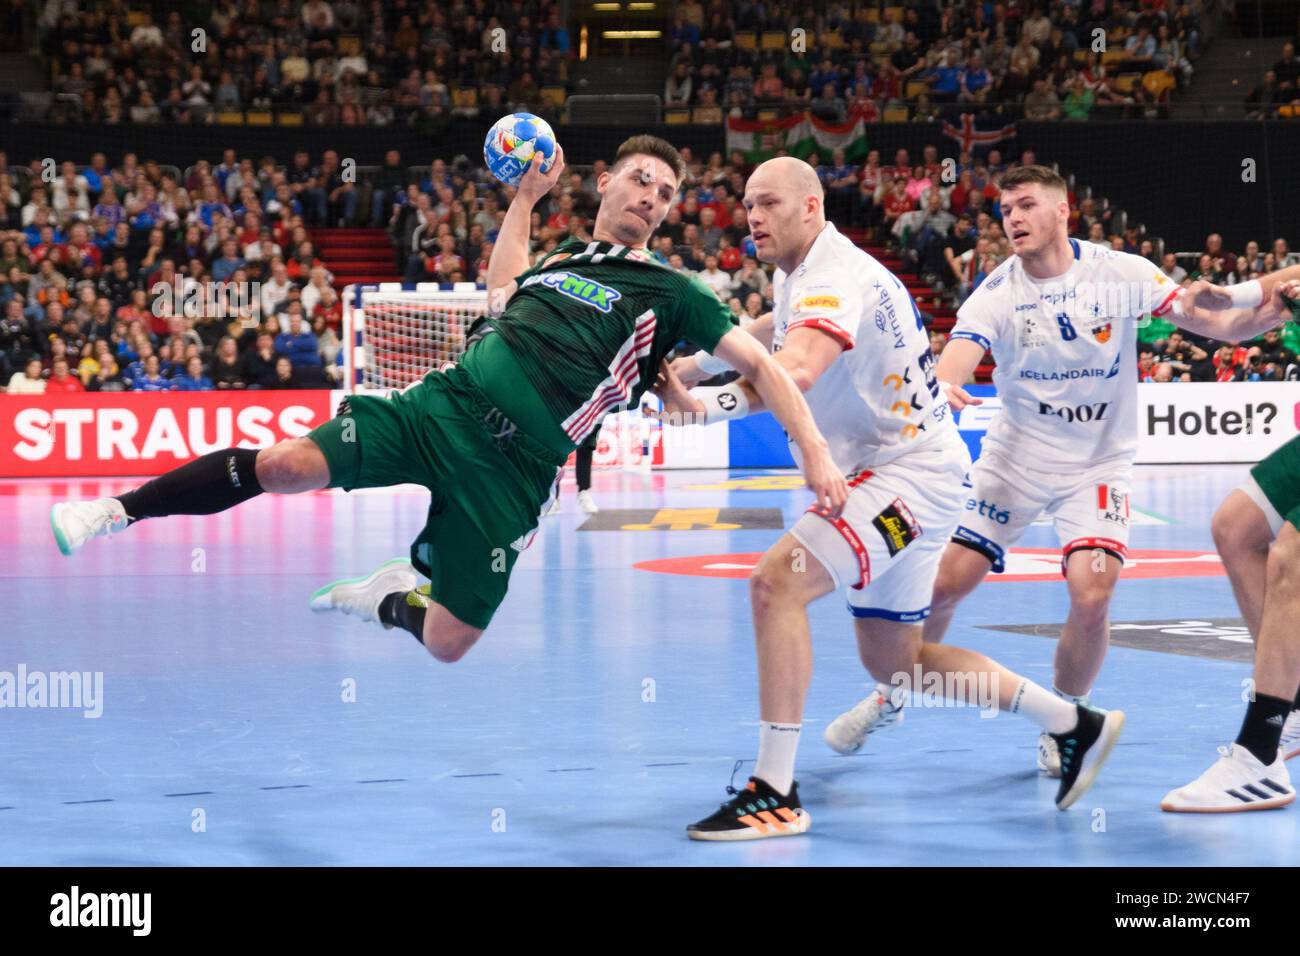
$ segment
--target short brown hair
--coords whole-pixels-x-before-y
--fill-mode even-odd
[[[1003,175],[1000,185],[1002,191],[1030,184],[1039,184],[1046,188],[1058,190],[1063,194],[1068,195],[1068,187],[1065,181],[1060,175],[1050,168],[1042,165],[1027,165],[1016,167],[1008,171]]]
[[[617,170],[627,158],[636,155],[647,155],[660,159],[672,169],[679,186],[685,174],[685,162],[677,149],[664,139],[648,134],[641,134],[630,137],[620,145],[615,155],[613,169]]]

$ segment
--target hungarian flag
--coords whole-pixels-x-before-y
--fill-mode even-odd
[[[979,128],[973,113],[963,113],[960,120],[960,126],[954,126],[947,122],[943,123],[942,130],[945,135],[957,141],[960,145],[960,149],[973,154],[980,150],[990,149],[997,144],[1014,140],[1016,133],[1016,125],[1012,123],[997,127]]]
[[[861,115],[853,115],[843,124],[830,123],[805,112],[778,119],[763,121],[729,117],[727,123],[727,151],[739,150],[750,164],[761,162],[774,156],[782,148],[795,157],[806,158],[816,151],[823,163],[829,163],[834,149],[843,148],[847,162],[857,163],[865,159],[867,152],[866,127]]]

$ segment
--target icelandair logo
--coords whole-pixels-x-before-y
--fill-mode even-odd
[[[1104,372],[1098,368],[1067,369],[1059,371],[1041,372],[1030,369],[1022,370],[1019,377],[1023,379],[1052,382],[1090,378],[1113,378],[1119,373],[1119,356],[1116,357],[1109,370]]]
[[[558,271],[533,276],[523,282],[525,287],[536,283],[540,283],[574,300],[593,307],[606,314],[611,312],[613,304],[622,298],[621,293],[612,288],[570,272]]]

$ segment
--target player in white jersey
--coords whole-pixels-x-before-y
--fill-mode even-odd
[[[899,695],[942,683],[946,696],[977,706],[1021,712],[1062,743],[1072,756],[1055,801],[1064,810],[1089,788],[1123,725],[1123,716],[1065,702],[980,654],[962,648],[922,644],[920,623],[928,613],[933,579],[964,502],[960,484],[971,461],[934,376],[934,358],[918,310],[901,282],[824,220],[821,185],[807,163],[782,157],[759,166],[747,184],[744,200],[758,256],[778,265],[774,282],[774,311],[751,327],[803,391],[837,467],[849,476],[850,495],[839,518],[814,505],[763,557],[750,580],[758,656],[761,718],[758,760],[748,785],[713,814],[687,828],[693,840],[738,840],[803,833],[810,825],[792,776],[812,662],[806,605],[836,589],[845,590],[861,656],[872,676],[891,683]],[[717,366],[692,355],[665,369],[657,385],[670,424],[683,414],[703,415],[706,423],[741,416],[762,407],[756,391],[743,379],[721,388],[686,390],[684,385],[716,374]]]
[[[940,565],[923,639],[940,642],[959,602],[991,571],[1004,571],[1006,552],[1034,520],[1045,514],[1054,520],[1071,607],[1055,652],[1054,691],[1065,700],[1085,703],[1108,649],[1108,607],[1126,554],[1130,516],[1129,491],[1137,441],[1136,334],[1140,317],[1159,314],[1196,333],[1231,342],[1256,336],[1280,321],[1270,302],[1273,287],[1292,270],[1226,290],[1201,281],[1184,290],[1145,258],[1069,239],[1066,184],[1055,172],[1039,165],[1009,171],[1000,186],[1003,221],[1014,251],[963,304],[936,373],[956,411],[973,401],[961,388],[989,349],[997,362],[993,377],[1002,406],[989,430],[969,478],[961,521]],[[884,720],[899,717],[877,691],[828,727],[827,740],[836,750],[850,749]],[[1039,738],[1038,767],[1053,776],[1061,773],[1061,755],[1049,734]]]

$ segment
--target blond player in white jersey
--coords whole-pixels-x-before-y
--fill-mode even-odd
[[[999,202],[1014,254],[995,269],[959,309],[957,321],[936,373],[955,411],[979,402],[961,389],[989,349],[995,358],[994,381],[1002,407],[988,431],[968,481],[961,520],[941,562],[923,635],[926,643],[941,641],[957,606],[991,571],[1002,572],[1008,549],[1037,517],[1051,516],[1060,542],[1070,608],[1055,655],[1054,690],[1063,700],[1085,703],[1107,652],[1109,604],[1126,554],[1130,516],[1129,491],[1137,441],[1136,333],[1141,316],[1160,315],[1193,332],[1231,343],[1250,338],[1281,322],[1274,288],[1298,274],[1291,269],[1226,289],[1200,280],[1185,290],[1144,258],[1069,239],[1066,184],[1046,166],[1025,166],[1006,174]],[[841,753],[858,749],[867,734],[901,718],[885,687],[877,690],[827,727],[826,742]],[[1052,776],[1061,775],[1061,754],[1050,734],[1039,737],[1038,767]]]
[[[806,605],[836,589],[845,591],[863,662],[877,680],[890,681],[900,694],[941,683],[946,695],[967,704],[1021,713],[1058,740],[1069,754],[1055,804],[1064,810],[1088,789],[1119,734],[1124,716],[1066,702],[979,653],[920,640],[935,574],[964,502],[961,483],[971,461],[934,376],[934,359],[921,318],[902,282],[825,221],[821,186],[809,165],[789,157],[760,165],[747,183],[744,201],[759,259],[776,263],[773,312],[750,327],[803,391],[838,469],[850,476],[850,495],[840,518],[814,506],[763,556],[750,581],[760,684],[759,756],[748,785],[714,813],[687,828],[691,839],[740,840],[800,834],[810,825],[792,776],[812,658]],[[755,390],[743,379],[721,388],[684,388],[719,371],[717,364],[693,356],[679,360],[662,374],[656,389],[665,402],[664,421],[702,415],[706,423],[745,415],[763,407]]]

